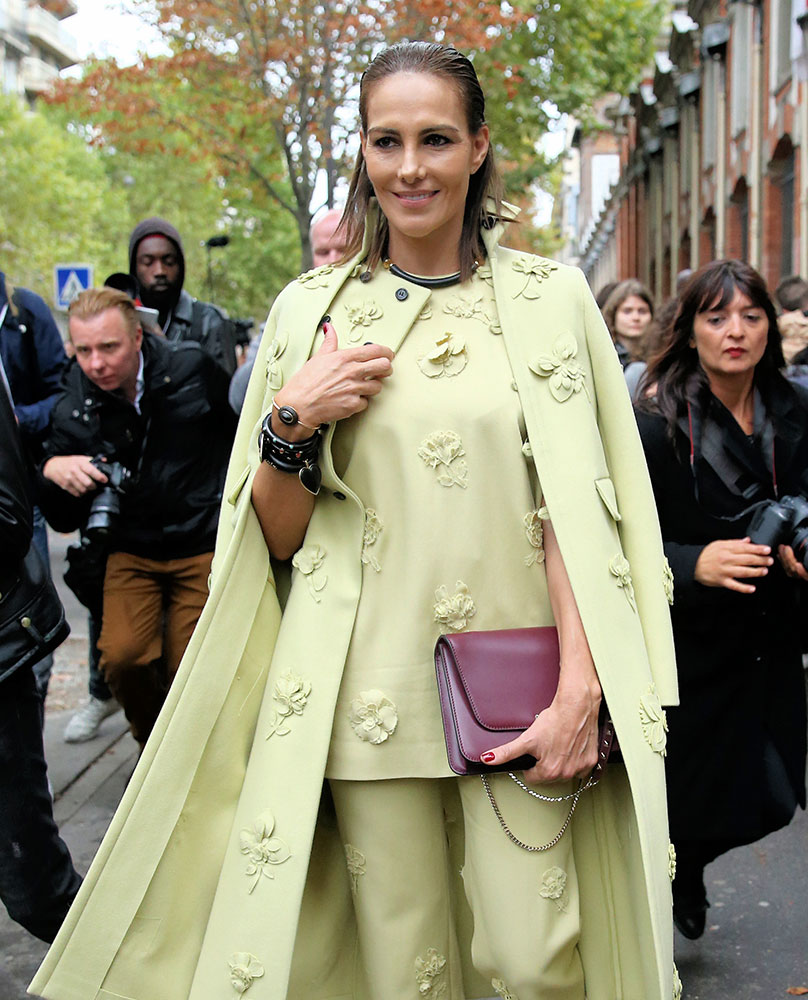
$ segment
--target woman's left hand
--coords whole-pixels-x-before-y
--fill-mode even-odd
[[[573,690],[560,686],[551,705],[540,714],[529,728],[519,738],[494,748],[482,756],[486,764],[500,764],[527,754],[537,759],[536,765],[525,772],[525,779],[532,783],[545,783],[586,777],[597,763],[598,741],[598,718],[601,699],[599,691],[577,685]]]
[[[796,577],[808,582],[808,573],[802,563],[796,557],[791,546],[782,544],[778,546],[778,556],[783,567],[787,575],[791,577]]]

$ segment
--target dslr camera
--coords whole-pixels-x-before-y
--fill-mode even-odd
[[[796,557],[808,571],[808,500],[801,496],[787,496],[778,501],[770,501],[756,511],[748,527],[747,534],[753,543],[769,545],[774,550],[778,544],[791,545]]]
[[[92,461],[93,465],[107,477],[108,481],[102,485],[93,499],[84,532],[91,539],[104,539],[113,531],[121,513],[121,498],[125,494],[132,480],[132,472],[119,462],[108,462],[102,456],[96,456]]]

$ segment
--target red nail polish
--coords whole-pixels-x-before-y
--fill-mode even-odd
[[[481,755],[481,760],[486,763],[492,763],[495,759],[495,754],[492,752],[486,752]]]

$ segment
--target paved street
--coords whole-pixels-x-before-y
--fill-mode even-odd
[[[788,988],[808,987],[808,817],[800,811],[790,826],[755,845],[729,853],[707,869],[707,889],[712,905],[704,938],[691,943],[677,934],[675,948],[686,1000],[776,1000],[789,997]],[[86,614],[62,583],[63,555],[68,539],[52,535],[52,565],[74,632],[58,652],[46,713],[45,742],[55,800],[55,814],[78,869],[86,872],[136,761],[135,746],[120,712],[104,721],[98,738],[85,744],[67,745],[61,737],[67,720],[86,695]],[[0,1000],[24,1000],[25,989],[47,948],[10,921],[3,910],[0,921]]]

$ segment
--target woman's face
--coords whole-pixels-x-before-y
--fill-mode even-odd
[[[732,299],[728,305],[722,308],[713,308],[695,315],[693,322],[693,330],[690,344],[696,348],[701,364],[710,380],[744,375],[753,371],[765,352],[768,338],[769,322],[764,310],[752,304],[750,298],[736,288]]]
[[[444,274],[457,268],[458,249],[470,176],[483,164],[489,145],[488,127],[484,125],[476,135],[469,131],[462,101],[457,88],[444,78],[427,73],[397,73],[376,82],[370,91],[367,104],[367,130],[360,136],[368,174],[381,208],[389,223],[389,256],[400,266],[412,269],[427,249],[429,265],[446,268]]]
[[[652,318],[651,310],[647,302],[638,295],[630,295],[620,304],[615,313],[615,332],[618,337],[630,340],[637,339],[645,333]]]

